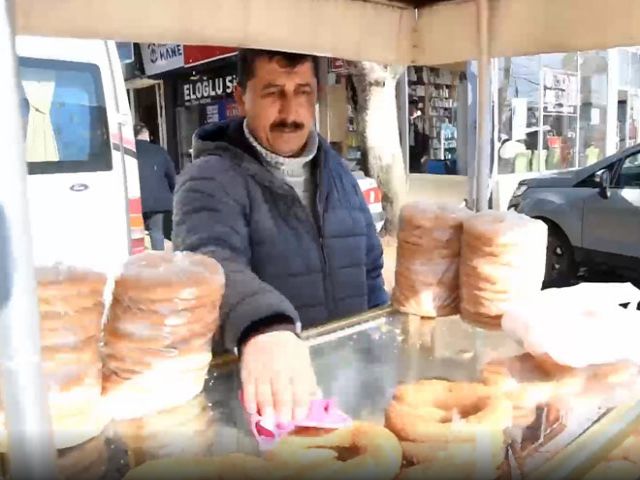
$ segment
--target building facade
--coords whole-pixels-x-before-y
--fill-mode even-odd
[[[492,75],[492,199],[494,208],[505,208],[518,182],[525,178],[548,172],[582,167],[637,143],[640,124],[640,48],[616,48],[611,50],[546,54],[523,57],[493,59]],[[471,63],[441,67],[409,66],[397,85],[398,120],[409,185],[409,198],[462,203],[470,194],[476,153],[477,100],[476,64]],[[165,44],[136,44],[136,62],[127,68],[129,95],[135,119],[148,125],[155,140],[168,149],[179,171],[190,162],[192,135],[199,126],[239,115],[232,95],[236,80],[235,48]],[[344,157],[355,165],[361,162],[363,150],[355,108],[357,94],[347,62],[341,59],[323,58],[320,63],[319,82],[318,129]]]

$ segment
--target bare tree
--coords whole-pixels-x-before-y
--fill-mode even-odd
[[[383,65],[370,62],[353,62],[350,67],[356,89],[357,99],[355,107],[357,120],[364,150],[364,166],[365,173],[376,180],[383,194],[382,202],[386,218],[383,233],[393,235],[397,234],[399,210],[406,196],[407,184],[406,173],[400,140],[397,109],[396,92],[397,81],[403,72],[405,67]]]

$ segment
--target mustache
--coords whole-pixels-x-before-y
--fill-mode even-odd
[[[304,129],[304,124],[300,122],[294,121],[289,122],[285,120],[281,120],[275,122],[271,125],[270,130],[275,131],[296,132]]]

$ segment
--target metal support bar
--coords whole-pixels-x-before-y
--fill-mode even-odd
[[[27,173],[24,157],[22,123],[18,102],[19,98],[13,28],[13,0],[0,0],[0,71],[0,100],[5,118],[0,133],[0,143],[3,149],[0,180],[0,388],[8,438],[9,465],[11,478],[17,480],[49,479],[55,475],[55,459],[47,401],[42,376],[39,319],[29,223],[26,183]]]
[[[618,407],[593,426],[584,434],[530,476],[530,480],[569,480],[582,478],[601,462],[605,461],[610,453],[627,439],[631,433],[640,426],[640,401],[630,405],[626,405]]]
[[[478,127],[475,169],[476,186],[474,206],[474,211],[483,211],[489,208],[491,137],[491,60],[489,48],[489,0],[476,0],[478,12],[478,28],[480,51],[478,66]]]

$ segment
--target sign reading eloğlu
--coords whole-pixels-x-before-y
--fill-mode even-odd
[[[207,103],[214,100],[231,97],[236,83],[236,74],[229,74],[218,77],[201,77],[196,79],[192,79],[184,83],[180,86],[178,103],[185,105],[190,105]]]
[[[182,44],[164,44],[152,43],[142,44],[141,45],[141,52],[146,75],[153,75],[184,66],[184,53]]]
[[[183,106],[196,105],[202,105],[219,101],[225,99],[232,99],[235,85],[237,81],[236,72],[236,68],[234,63],[227,63],[220,65],[208,73],[190,77],[178,83],[177,90],[176,103]]]

